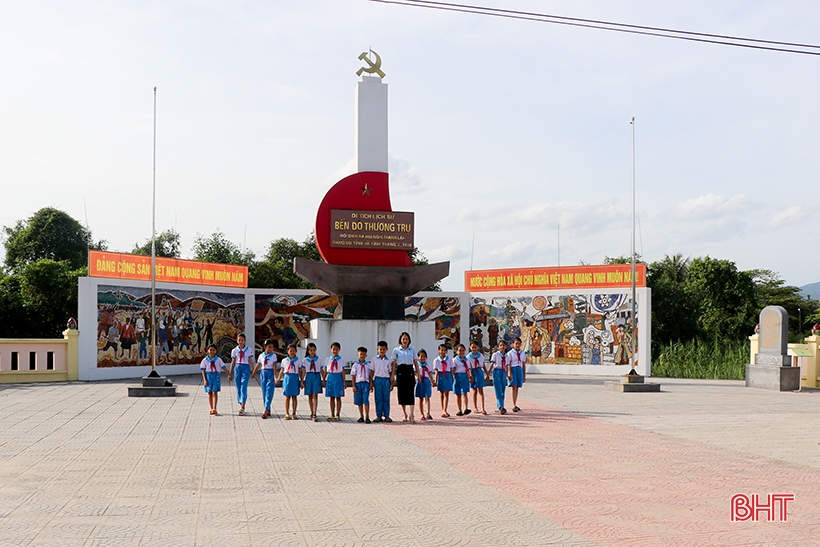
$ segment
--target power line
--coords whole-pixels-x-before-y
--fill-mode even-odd
[[[662,28],[588,19],[577,18],[472,5],[424,0],[368,0],[372,2],[401,5],[455,12],[466,13],[579,27],[633,34],[669,38],[697,42],[772,51],[820,56],[820,49],[819,45],[767,40]]]

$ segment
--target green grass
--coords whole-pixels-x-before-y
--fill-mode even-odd
[[[709,342],[695,339],[683,343],[679,342],[663,345],[653,358],[651,371],[653,376],[660,377],[706,379],[730,379],[741,380],[745,378],[745,366],[749,361],[749,342],[744,340],[723,342]]]

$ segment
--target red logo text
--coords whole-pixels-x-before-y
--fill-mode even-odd
[[[731,499],[731,521],[758,521],[764,518],[768,522],[786,522],[788,513],[788,502],[795,500],[795,494],[768,494],[765,499],[761,499],[756,493],[749,496],[742,494],[736,494]]]

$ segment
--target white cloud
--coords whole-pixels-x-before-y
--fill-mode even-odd
[[[446,261],[453,261],[469,257],[469,250],[453,245],[446,245],[435,249],[425,250],[424,254],[431,263]]]
[[[425,187],[422,176],[418,169],[408,160],[396,154],[389,152],[388,157],[388,161],[390,177],[390,184],[391,194],[403,195],[406,194],[417,194],[424,191]]]
[[[681,219],[712,219],[734,215],[747,211],[755,205],[753,201],[744,194],[738,194],[728,198],[721,194],[718,195],[711,193],[685,201],[679,204],[675,209],[675,215]]]
[[[796,223],[806,217],[809,213],[807,208],[800,206],[793,206],[789,208],[773,215],[767,224],[771,228],[777,228]]]

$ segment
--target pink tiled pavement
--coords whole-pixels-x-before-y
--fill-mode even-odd
[[[525,409],[517,414],[456,417],[451,400],[449,419],[438,418],[440,411],[436,401],[433,405],[434,421],[411,426],[402,424],[390,428],[412,443],[444,459],[463,472],[597,544],[611,546],[653,546],[820,545],[820,470],[701,443],[672,437],[541,404],[524,398],[518,402]],[[737,493],[794,493],[797,499],[789,504],[788,522],[730,522],[730,498]],[[489,393],[486,407],[495,408],[494,398]]]

